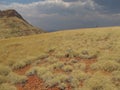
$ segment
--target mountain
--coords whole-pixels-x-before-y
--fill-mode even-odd
[[[43,30],[33,26],[26,21],[16,10],[10,9],[8,10],[6,10],[0,11],[0,38],[6,38],[13,37],[24,36],[29,35],[42,33],[44,32]]]

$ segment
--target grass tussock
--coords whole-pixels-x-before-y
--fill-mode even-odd
[[[84,88],[83,86],[84,90],[86,89],[87,90],[89,89],[90,90],[117,90],[117,89],[113,83],[112,83],[110,78],[106,76],[102,75],[103,74],[96,72],[98,73],[95,73],[92,77],[85,81]]]
[[[0,85],[0,90],[16,90],[18,89],[14,86],[10,84],[6,83]]]
[[[5,76],[1,76],[0,74],[0,84],[7,82],[7,78]]]
[[[73,67],[70,65],[64,65],[62,68],[63,71],[66,72],[72,72],[73,71]]]
[[[101,70],[111,72],[116,70],[120,70],[120,64],[115,61],[107,60],[109,61],[101,60],[103,61],[99,61],[91,65],[91,69],[96,70]]]
[[[0,75],[6,76],[7,75],[11,72],[11,71],[10,67],[0,64]]]
[[[113,72],[112,73],[112,81],[116,86],[117,87],[120,89],[120,71],[115,71]]]
[[[19,84],[17,83],[21,84],[20,83],[24,84],[27,80],[27,77],[22,75],[19,75],[15,73],[12,72],[8,74],[10,75],[7,76],[9,82],[11,82],[13,84]]]
[[[63,83],[67,81],[68,80],[68,76],[63,74],[55,74],[53,78],[47,80],[45,83],[47,86],[48,87],[52,87],[61,85],[61,83]],[[58,87],[61,88],[63,87]]]

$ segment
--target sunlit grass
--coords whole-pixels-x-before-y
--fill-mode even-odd
[[[55,86],[59,88],[64,90],[67,86],[69,83],[73,90],[86,90],[119,90],[119,85],[120,57],[120,50],[119,52],[120,44],[120,27],[111,27],[109,28],[94,28],[82,30],[78,30],[62,31],[42,34],[40,35],[34,35],[25,37],[25,36],[21,37],[6,39],[0,39],[0,78],[1,82],[0,83],[3,84],[6,82],[6,76],[10,82],[11,82],[13,78],[13,83],[20,83],[25,80],[25,81],[28,79],[24,78],[32,75],[36,75],[39,79],[43,81],[45,85],[45,87],[50,88]],[[14,73],[14,70],[17,70],[22,69],[27,66],[30,66],[30,69],[25,72],[25,76],[21,77],[23,75],[18,76],[18,74]],[[83,85],[83,87],[80,87],[81,82]],[[97,74],[96,71],[101,71]],[[11,81],[9,77],[13,77],[11,79]],[[19,79],[16,79],[16,77],[19,77]]]

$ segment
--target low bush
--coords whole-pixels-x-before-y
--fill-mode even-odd
[[[112,81],[116,86],[120,88],[120,71],[116,71],[112,72]]]
[[[63,71],[66,72],[72,72],[73,68],[71,65],[64,65],[62,68]]]
[[[0,75],[6,76],[7,75],[11,72],[11,71],[10,67],[0,64]]]
[[[76,59],[71,59],[70,62],[70,64],[77,63],[80,61]]]
[[[116,80],[120,81],[120,71],[114,71],[113,73],[112,71],[112,76],[114,80]]]
[[[96,70],[102,70],[110,72],[116,70],[120,70],[120,65],[115,61],[110,61],[112,60],[104,61],[106,60],[102,61],[104,60],[100,61],[99,61],[91,65],[91,69]]]
[[[4,83],[0,85],[0,90],[17,90],[17,88],[16,87],[12,85],[7,83]]]
[[[69,79],[71,80],[69,81],[72,88],[78,88],[80,84],[80,81],[76,78],[72,77],[74,78]]]
[[[64,63],[60,61],[57,62],[52,65],[52,67],[55,69],[61,69],[64,65]]]
[[[102,75],[100,72],[96,72],[93,76],[85,81],[83,88],[90,88],[88,89],[91,90],[117,90],[117,89],[113,83],[112,83],[110,78],[107,76]],[[84,90],[86,89],[82,89]]]
[[[38,66],[36,66],[31,68],[27,71],[26,71],[25,75],[30,76],[36,74],[37,74],[37,70],[41,67]]]
[[[90,49],[81,49],[79,53],[79,57],[82,59],[88,59],[97,58],[97,57],[99,53],[98,51],[92,48],[88,48]]]
[[[54,76],[52,72],[48,71],[46,71],[46,73],[38,77],[40,78],[45,82],[50,80],[54,78]]]
[[[7,78],[5,76],[1,76],[0,74],[0,84],[7,82]]]
[[[47,60],[46,61],[50,64],[57,63],[55,62],[59,61],[57,58],[53,57],[49,57],[45,59]]]
[[[78,70],[78,69],[84,71],[86,68],[86,64],[84,63],[76,63],[75,65],[74,63],[74,68]]]
[[[90,75],[85,73],[85,72],[79,70],[75,70],[71,73],[71,77],[75,78],[80,81],[83,81],[91,77],[90,76]]]
[[[13,84],[23,83],[23,84],[27,81],[27,77],[22,75],[19,75],[15,73],[12,72],[8,74],[10,75],[7,76],[9,82]]]
[[[118,62],[120,65],[120,57],[119,53],[110,53],[112,54],[108,53],[103,53],[98,57],[98,61],[105,60],[110,60]]]
[[[54,77],[48,80],[46,80],[45,84],[49,87],[53,87],[57,85],[59,86],[60,84],[66,82],[68,80],[68,76],[67,76],[63,74],[55,74]]]
[[[60,58],[65,57],[66,53],[65,51],[57,51],[53,52],[56,54],[53,55],[57,58]]]
[[[60,83],[57,87],[61,90],[66,90],[64,89],[68,86],[64,83]]]
[[[39,78],[41,78],[42,74],[43,76],[48,70],[49,72],[49,69],[45,67],[39,67],[38,69],[37,67],[37,72],[36,73]]]
[[[12,69],[20,69],[26,66],[27,64],[23,61],[19,61],[13,64]]]
[[[71,86],[73,87],[71,88],[75,88],[74,89],[79,87],[81,80],[83,82],[85,80],[91,77],[90,76],[90,75],[85,73],[82,71],[78,70],[74,70],[70,75],[69,81]]]

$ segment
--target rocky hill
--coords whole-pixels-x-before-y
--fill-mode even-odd
[[[33,26],[26,21],[16,10],[10,9],[8,10],[6,10],[0,11],[0,38],[5,38],[14,37],[23,36],[35,34],[43,33],[44,31],[40,29]]]

